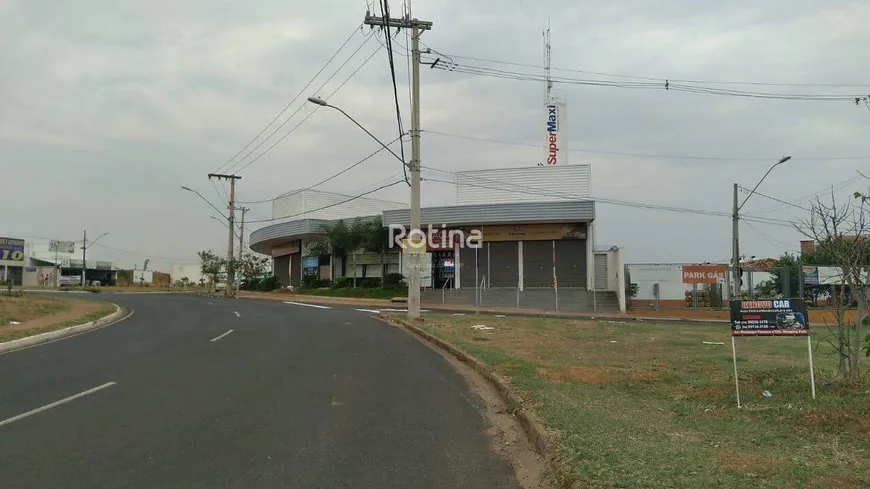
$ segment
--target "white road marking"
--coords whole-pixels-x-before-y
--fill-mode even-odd
[[[219,340],[225,337],[230,334],[235,330],[231,329],[226,332],[210,340],[210,342],[214,342]]]
[[[453,316],[463,316],[466,314],[462,313],[454,313]]]
[[[0,426],[6,425],[44,411],[58,406],[76,399],[96,392],[103,389],[116,385],[116,382],[109,382],[102,385],[49,404],[24,413],[2,421],[0,421]]]
[[[493,316],[495,317],[504,318],[507,316],[503,315],[496,314],[496,315]]]
[[[370,309],[355,309],[355,311],[371,313],[378,314],[382,311]]]
[[[235,313],[236,317],[240,317],[240,316],[239,312],[235,311],[233,312]]]
[[[310,307],[324,309],[331,309],[331,307],[330,306],[326,306],[314,304],[304,303],[294,302],[284,301],[285,304],[289,304],[294,305]]]

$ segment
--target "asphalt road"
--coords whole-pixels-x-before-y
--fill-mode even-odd
[[[191,295],[105,295],[136,313],[119,324],[61,341],[0,355],[0,486],[5,489],[78,487],[97,488],[519,488],[512,467],[492,450],[478,401],[468,390],[461,376],[441,357],[399,329],[384,324],[362,311],[254,301],[213,299]]]

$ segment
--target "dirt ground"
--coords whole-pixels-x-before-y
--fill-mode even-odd
[[[61,312],[42,316],[26,321],[16,325],[10,324],[0,326],[0,333],[32,329],[41,328],[55,324],[74,320],[81,317],[86,316],[101,309],[101,303],[77,300],[70,300],[69,308]]]
[[[47,297],[27,294],[21,297],[3,297],[0,301],[0,342],[9,341],[95,320],[111,313],[114,307],[111,303],[97,301],[63,297]]]

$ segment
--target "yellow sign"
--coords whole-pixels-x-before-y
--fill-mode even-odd
[[[487,242],[506,241],[560,240],[567,239],[586,239],[585,226],[580,224],[529,224],[527,225],[510,225],[482,226],[483,241]]]
[[[427,246],[425,238],[418,240],[416,239],[412,240],[407,238],[402,240],[401,246],[404,253],[413,254],[417,254],[422,255],[427,252]]]

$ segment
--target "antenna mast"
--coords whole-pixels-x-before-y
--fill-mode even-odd
[[[546,86],[546,103],[549,103],[552,99],[551,93],[553,85],[551,77],[551,52],[550,29],[550,24],[548,18],[548,28],[544,33],[545,55],[544,53]]]

